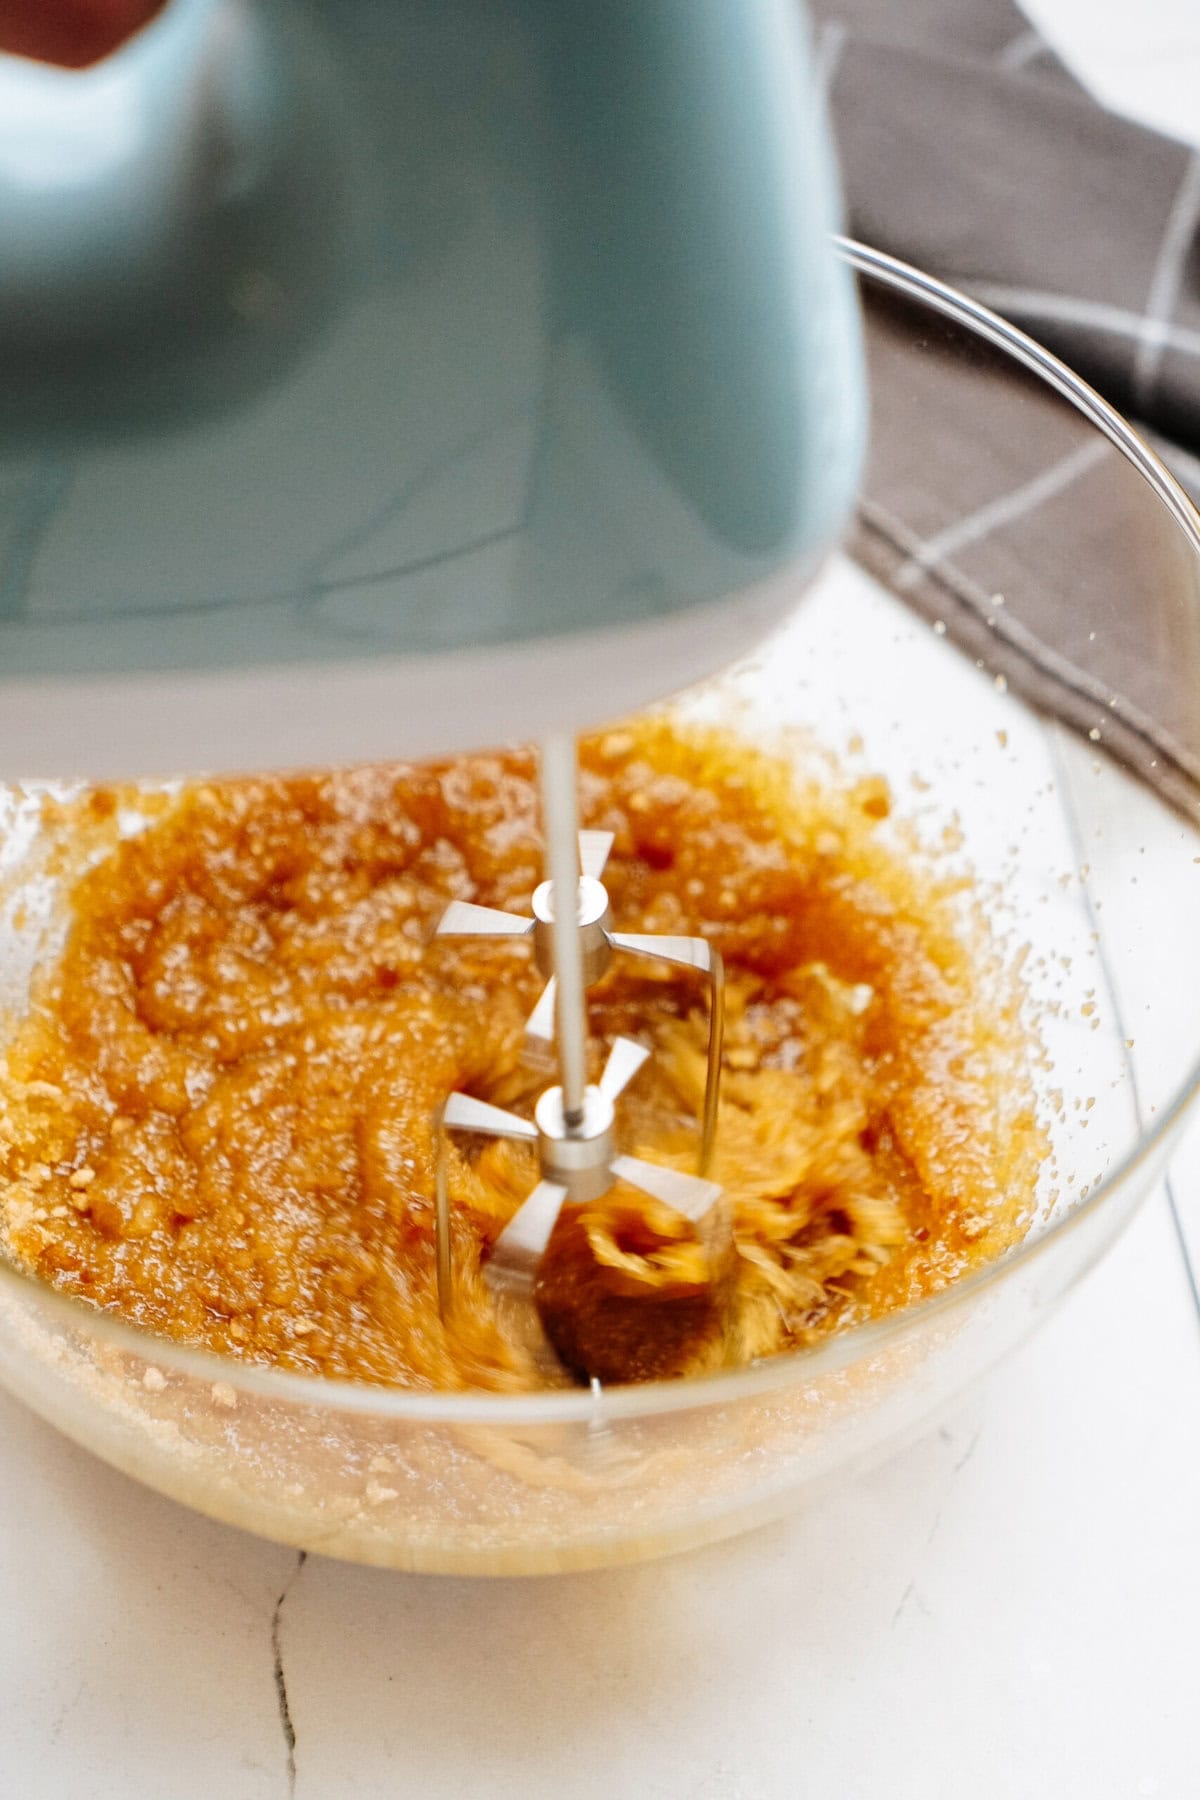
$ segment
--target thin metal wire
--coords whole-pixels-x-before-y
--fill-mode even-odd
[[[444,1109],[439,1108],[435,1121],[435,1229],[436,1279],[439,1314],[443,1323],[447,1323],[453,1314],[454,1300]]]
[[[708,984],[709,998],[708,1053],[701,1125],[698,1174],[707,1177],[714,1151],[718,1124],[725,1016],[725,973],[721,953],[706,939],[702,937],[614,932],[606,933],[611,948],[652,959],[656,958],[703,974]]]
[[[556,980],[557,1048],[563,1100],[563,1117],[569,1134],[583,1124],[586,1077],[587,1012],[578,913],[579,856],[576,787],[576,755],[573,737],[556,733],[545,740],[541,752],[541,786],[548,876],[553,884],[554,910],[554,957]]]
[[[699,1160],[699,1174],[706,1178],[710,1171],[715,1145],[718,1120],[725,1018],[725,978],[723,957],[715,947],[710,947],[709,988],[709,1004],[710,1008],[708,1050]]]

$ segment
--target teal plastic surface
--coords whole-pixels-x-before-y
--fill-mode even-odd
[[[107,62],[76,74],[0,57],[0,676],[213,668],[443,651],[672,613],[739,589],[810,553],[835,535],[853,492],[863,425],[857,327],[848,275],[830,249],[834,189],[794,0],[329,0],[323,5],[176,0]]]

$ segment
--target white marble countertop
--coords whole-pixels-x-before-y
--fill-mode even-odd
[[[808,1794],[847,1800],[1041,1800],[1187,1799],[1200,1793],[1200,1654],[1200,1313],[1183,1243],[1200,1268],[1200,1147],[1194,1139],[1175,1169],[1175,1209],[1156,1195],[1118,1247],[1041,1334],[976,1393],[959,1422],[793,1519],[739,1542],[645,1568],[521,1583],[399,1577],[307,1558],[209,1523],[131,1484],[0,1395],[0,1795],[18,1800],[306,1800],[637,1795],[648,1800],[785,1800]],[[1200,137],[1200,16],[1194,0],[1030,0],[1030,10],[1105,98]]]

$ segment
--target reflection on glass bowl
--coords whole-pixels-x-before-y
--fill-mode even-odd
[[[1144,850],[1195,869],[1198,832],[1108,759],[1102,746],[1050,725],[849,561],[835,561],[767,652],[684,701],[685,712],[722,719],[766,742],[797,725],[887,776],[928,844],[948,842],[988,895],[992,929],[1011,946],[1029,946],[1025,966],[1048,1054],[1034,1076],[1053,1148],[1029,1237],[1000,1261],[912,1309],[746,1369],[676,1383],[526,1396],[414,1393],[304,1378],[186,1350],[87,1309],[0,1264],[0,1380],[47,1419],[124,1471],[206,1513],[278,1540],[378,1565],[446,1572],[507,1574],[577,1568],[649,1556],[728,1535],[785,1511],[811,1489],[917,1433],[1042,1320],[1111,1243],[1157,1178],[1200,1084],[1200,1027],[1181,1041],[1178,1001],[1200,974],[1200,948],[1178,919],[1177,886],[1162,896],[1150,880],[1105,906],[1096,884]],[[1091,393],[1019,335],[931,280],[853,245],[870,323],[883,320],[891,379],[876,392],[876,434],[899,393],[911,418],[936,417],[919,399],[966,364],[1016,371],[1057,408],[1071,443],[1096,444],[1146,552],[1147,580],[1170,568],[1174,630],[1189,657],[1200,633],[1200,536],[1189,508],[1151,456]],[[19,881],[23,855],[37,865],[19,795],[8,795],[6,864],[29,921],[17,930],[11,905],[0,967],[6,1004],[20,1004],[39,948],[34,918],[45,916],[48,888]],[[1059,579],[1034,531],[1021,540],[1025,581]]]

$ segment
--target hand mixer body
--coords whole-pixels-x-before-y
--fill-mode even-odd
[[[66,71],[0,55],[0,489],[15,521],[0,574],[0,774],[116,774],[289,765],[443,751],[585,725],[664,695],[738,656],[787,609],[844,520],[857,470],[863,417],[854,301],[827,239],[834,212],[821,120],[794,0],[173,0],[135,37],[92,69]]]

